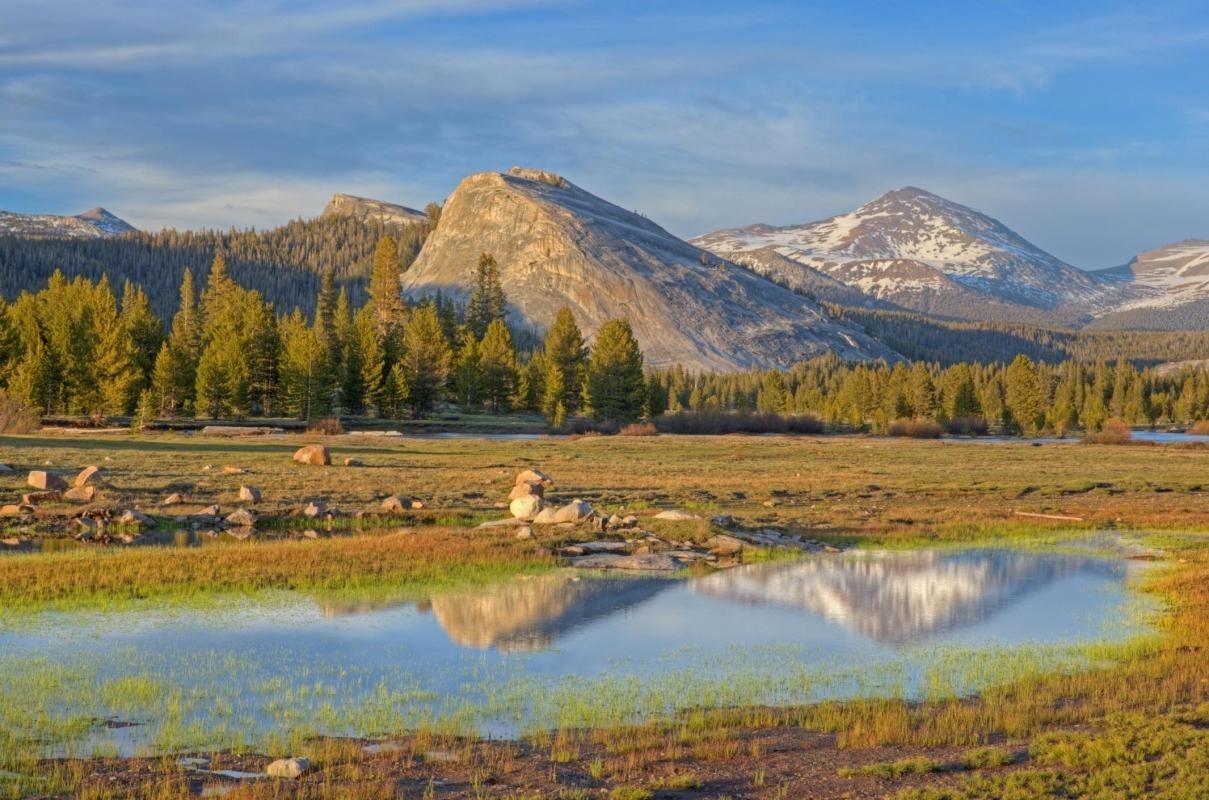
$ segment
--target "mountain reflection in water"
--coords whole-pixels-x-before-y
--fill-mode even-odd
[[[749,604],[772,604],[799,608],[840,624],[878,643],[895,644],[975,624],[992,616],[1014,602],[1054,582],[1079,573],[1120,578],[1126,567],[1115,559],[1009,551],[904,552],[858,552],[797,562],[754,565],[714,574],[692,582],[692,589],[703,594]]]

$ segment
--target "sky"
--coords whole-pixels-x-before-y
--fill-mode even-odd
[[[523,164],[550,170],[685,237],[750,223],[797,224],[850,210],[888,190],[913,184],[986,212],[1069,263],[1086,268],[1110,267],[1166,242],[1209,237],[1209,5],[1204,2],[945,0],[902,2],[575,0],[257,0],[0,0],[0,209],[71,214],[100,204],[141,228],[266,227],[317,215],[332,192],[359,194],[415,207],[446,198],[464,175]]]

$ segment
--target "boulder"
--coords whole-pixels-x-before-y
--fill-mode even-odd
[[[514,484],[518,485],[525,483],[536,483],[541,485],[545,488],[551,488],[554,484],[553,479],[547,474],[538,470],[528,469],[518,474]]]
[[[0,507],[0,517],[10,518],[23,516],[27,514],[33,513],[34,509],[28,506],[19,504],[7,504]]]
[[[557,510],[554,521],[557,523],[578,523],[589,517],[593,514],[593,508],[587,503],[579,499],[575,499]]]
[[[510,504],[509,509],[515,518],[526,520],[533,520],[544,507],[544,502],[541,497],[534,495],[526,495],[526,496],[514,499]]]
[[[532,520],[533,524],[546,525],[556,524],[557,520],[558,510],[553,507],[544,507]]]
[[[4,463],[0,463],[0,475],[11,474],[15,473],[16,469],[9,465]]]
[[[361,459],[353,457],[348,457],[344,459],[343,463],[345,467],[363,467],[365,464]]]
[[[655,515],[655,519],[671,521],[687,521],[700,519],[699,516],[686,512],[678,510],[665,510]]]
[[[664,553],[658,553],[627,555],[602,553],[583,556],[569,560],[572,567],[587,569],[614,569],[630,571],[667,572],[678,570],[685,566],[684,562],[674,556]]]
[[[64,493],[64,498],[69,501],[80,503],[87,503],[91,502],[95,499],[97,490],[95,485],[86,485],[73,487]]]
[[[304,757],[293,757],[273,761],[266,768],[265,772],[269,777],[291,779],[297,779],[310,770],[310,761]]]
[[[117,518],[117,523],[121,525],[134,526],[150,526],[155,524],[155,520],[149,516],[135,509],[128,509]]]
[[[733,536],[725,534],[718,534],[713,536],[706,542],[706,546],[712,554],[729,556],[738,554],[744,549],[744,545],[743,541]]]
[[[68,488],[67,484],[60,476],[41,470],[30,471],[27,481],[28,485],[35,489],[42,490],[55,490],[62,491]]]
[[[246,528],[255,526],[257,519],[256,514],[247,509],[238,509],[225,518],[226,523],[233,526]]]
[[[62,492],[58,491],[41,491],[37,492],[27,493],[22,496],[22,504],[32,506],[48,504],[60,502],[63,498]]]
[[[508,497],[509,501],[531,495],[535,495],[540,497],[544,496],[544,485],[539,482],[530,482],[528,481],[515,484]]]
[[[506,527],[524,527],[529,523],[525,520],[516,518],[504,518],[506,519],[495,520],[484,522],[477,526],[477,529],[484,530]]]
[[[76,488],[87,486],[99,486],[103,481],[103,477],[100,469],[95,466],[88,466],[81,471],[76,477],[73,484]]]
[[[178,505],[184,502],[184,496],[180,493],[172,493],[161,502],[161,505],[168,506]]]
[[[515,533],[515,538],[520,539],[532,539],[533,537],[532,528],[528,526],[519,526]]]
[[[239,500],[247,503],[256,504],[260,503],[262,498],[261,492],[257,488],[245,485],[240,487],[239,492]]]
[[[217,505],[211,505],[197,512],[193,516],[200,517],[217,517],[221,516],[220,507]]]
[[[384,499],[380,505],[380,510],[387,513],[401,513],[411,509],[412,500],[396,495],[391,495]]]
[[[331,456],[325,445],[313,444],[300,448],[293,456],[293,461],[303,464],[321,466],[329,466],[331,463]]]

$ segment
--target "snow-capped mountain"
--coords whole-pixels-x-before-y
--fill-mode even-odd
[[[1138,255],[1125,266],[1103,271],[1101,274],[1154,290],[1154,295],[1128,304],[1129,308],[1151,307],[1156,308],[1169,308],[1209,298],[1209,240],[1191,239],[1166,245]]]
[[[24,214],[0,210],[0,235],[9,235],[27,238],[62,238],[83,239],[102,238],[132,232],[137,229],[102,207],[96,207],[75,216],[64,216],[44,214]]]
[[[610,318],[628,316],[648,363],[658,366],[678,364],[697,370],[728,370],[751,367],[782,367],[829,351],[848,359],[898,358],[897,354],[867,336],[857,327],[831,319],[815,302],[679,239],[651,221],[593,195],[557,175],[537,169],[513,168],[506,173],[486,172],[466,177],[446,202],[437,225],[414,264],[401,277],[404,292],[413,298],[439,293],[465,299],[480,253],[491,253],[498,263],[514,321],[541,331],[550,325],[561,306],[569,306],[588,337]]]
[[[919,188],[907,187],[888,193],[854,211],[817,222],[776,228],[763,224],[702,235],[692,243],[767,274],[768,270],[755,264],[761,252],[774,252],[805,270],[823,274],[876,299],[913,310],[974,319],[1001,318],[1034,319],[1052,312],[1069,319],[1083,317],[1133,296],[1131,286],[1084,272],[1045,252],[993,218]]]

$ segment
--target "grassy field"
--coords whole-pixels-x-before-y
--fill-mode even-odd
[[[1033,537],[1081,528],[1133,530],[1167,560],[1143,587],[1167,605],[1160,636],[1106,653],[1094,669],[1020,675],[973,698],[950,696],[919,703],[888,699],[783,708],[700,709],[642,725],[555,729],[512,742],[477,741],[435,731],[400,733],[389,748],[366,752],[361,741],[281,738],[317,765],[302,781],[245,783],[226,797],[473,798],[904,798],[902,799],[1209,797],[1209,535],[1209,451],[1195,448],[956,443],[851,437],[596,437],[525,441],[328,438],[335,464],[356,456],[365,467],[303,467],[289,457],[308,437],[216,441],[193,436],[57,435],[0,438],[0,459],[23,473],[0,477],[0,501],[11,502],[23,491],[24,469],[47,468],[69,474],[90,463],[103,467],[110,485],[101,499],[118,507],[136,505],[172,524],[158,504],[167,493],[183,492],[188,501],[172,515],[215,503],[233,509],[240,484],[257,485],[265,494],[260,513],[287,515],[312,498],[352,511],[373,508],[386,493],[419,497],[427,507],[400,521],[408,532],[356,534],[316,540],[269,540],[191,549],[103,547],[0,558],[0,603],[10,614],[47,605],[105,607],[145,596],[192,602],[209,595],[277,589],[340,593],[386,586],[403,595],[551,566],[543,549],[505,533],[470,532],[467,524],[496,516],[518,470],[536,466],[555,477],[557,497],[581,497],[607,511],[679,508],[738,516],[825,537],[906,547],[1000,537]],[[169,757],[19,761],[0,766],[38,779],[0,779],[0,797],[195,797],[207,784]],[[208,754],[214,769],[262,769],[273,754],[251,748]],[[8,530],[6,537],[54,537],[49,525]],[[1082,518],[1052,521],[1019,513]],[[50,518],[71,508],[48,507]]]

